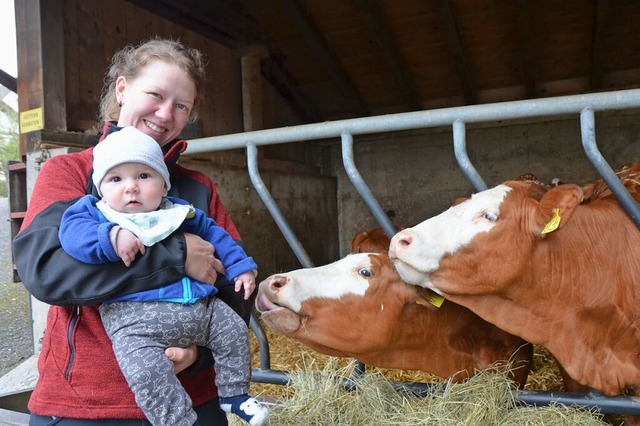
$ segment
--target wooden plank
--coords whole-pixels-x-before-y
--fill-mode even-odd
[[[603,80],[603,53],[605,48],[604,35],[609,29],[610,19],[609,19],[611,7],[610,0],[597,0],[595,16],[596,15],[591,58],[590,63],[589,82],[591,90],[597,90],[602,88]]]
[[[64,0],[40,1],[41,7],[40,13],[41,23],[41,50],[43,69],[43,96],[44,124],[46,129],[62,131],[66,129],[66,109],[64,47],[64,33],[63,29],[64,23],[63,15],[64,7]]]
[[[261,83],[261,61],[267,54],[266,49],[257,48],[243,52],[240,59],[241,63],[242,83],[243,115],[243,129],[245,132],[259,130],[263,129],[262,94]]]
[[[378,43],[382,49],[385,61],[391,68],[395,83],[402,94],[404,101],[407,105],[409,110],[416,111],[422,109],[422,99],[411,74],[408,69],[395,41],[395,38],[390,29],[387,23],[388,21],[376,0],[358,0],[357,2],[363,12],[366,19]]]
[[[20,112],[36,108],[43,108],[44,122],[44,128],[59,130],[66,130],[66,117],[64,63],[63,6],[63,0],[52,0],[43,2],[36,0],[15,0],[18,65],[18,103]],[[34,149],[39,139],[39,131],[20,135],[21,154],[24,155]]]
[[[4,409],[0,409],[0,424],[6,425],[17,426],[29,426],[29,414],[16,411],[13,411]]]
[[[106,65],[103,41],[103,31],[102,4],[100,0],[80,0],[78,4],[77,18],[78,22],[78,50],[79,58],[78,65],[80,106],[80,122],[95,122],[98,112],[98,101],[101,91]]]
[[[466,104],[475,104],[477,101],[477,91],[475,82],[471,72],[468,66],[466,56],[463,50],[457,26],[449,4],[449,0],[437,0],[438,8],[438,12],[446,34],[447,43],[451,54],[454,59],[455,67],[458,77],[459,83],[462,89]]]
[[[519,43],[521,54],[523,80],[525,88],[526,98],[532,98],[537,97],[535,81],[535,60],[532,42],[530,23],[531,19],[527,0],[518,0],[518,29]]]
[[[210,39],[231,47],[242,47],[255,42],[255,40],[251,40],[249,44],[245,40],[236,38],[237,33],[231,34],[220,29],[220,25],[225,24],[214,11],[209,17],[205,14],[193,14],[193,7],[197,6],[196,2],[185,2],[181,1],[177,2],[168,0],[127,0],[131,3],[142,9],[171,21],[184,28],[189,28],[201,34]],[[231,21],[231,26],[238,28],[247,28],[246,21],[234,24],[240,17],[227,13],[223,14]],[[223,3],[217,2],[213,6],[220,7],[223,11]],[[207,21],[218,18],[214,23]]]
[[[26,164],[22,162],[9,162],[8,166],[8,171],[11,172],[26,172]]]
[[[0,69],[0,84],[15,93],[17,93],[17,79],[6,72],[4,70]]]
[[[64,47],[65,69],[65,86],[67,113],[67,127],[73,129],[78,129],[76,123],[82,121],[82,114],[83,110],[81,106],[80,85],[81,74],[80,69],[79,37],[78,32],[78,0],[65,0],[65,7],[64,16],[65,22],[64,29],[65,49]]]
[[[339,61],[335,57],[326,40],[319,31],[309,11],[302,2],[291,0],[280,0],[281,6],[299,31],[319,63],[331,78],[337,87],[341,98],[350,104],[353,112],[353,116],[357,116],[362,117],[371,115],[368,105],[357,90],[356,86]]]

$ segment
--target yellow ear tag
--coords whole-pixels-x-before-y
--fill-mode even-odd
[[[439,308],[443,303],[446,299],[442,296],[429,290],[425,289],[427,293],[426,300],[433,305]],[[420,305],[424,305],[423,299],[421,299],[416,301],[416,303]]]
[[[542,234],[544,234],[552,232],[558,229],[561,219],[558,208],[557,208],[553,210],[553,215],[551,219],[545,226],[541,233]]]
[[[431,304],[439,308],[443,303],[445,299],[444,297],[438,294],[434,293],[430,295],[427,299]]]

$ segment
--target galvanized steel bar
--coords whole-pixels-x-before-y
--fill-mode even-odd
[[[350,180],[371,211],[379,225],[383,228],[384,232],[391,238],[395,235],[396,231],[390,220],[367,185],[362,178],[355,164],[353,150],[353,138],[351,134],[347,132],[341,133],[342,145],[342,150],[343,164],[347,175]]]
[[[256,190],[291,248],[303,267],[307,268],[314,267],[313,263],[298,239],[284,216],[275,202],[273,198],[261,179],[258,167],[258,154],[257,147],[253,144],[249,143],[247,146],[247,163],[249,176]]]
[[[453,123],[453,131],[454,151],[457,162],[463,173],[467,179],[478,192],[488,189],[487,186],[471,162],[467,154],[466,147],[466,128],[465,123],[459,120],[455,120]]]
[[[250,319],[250,328],[253,332],[258,342],[259,347],[260,359],[260,370],[270,370],[270,352],[268,340],[260,323],[256,312],[257,311],[252,309]]]
[[[635,108],[640,108],[640,89],[613,92],[468,106],[345,120],[197,139],[192,140],[185,154],[192,154],[241,148],[247,148],[249,174],[254,186],[298,258],[304,267],[313,267],[312,263],[297,239],[260,178],[257,165],[257,146],[342,137],[343,157],[348,175],[376,217],[382,210],[355,168],[352,149],[353,135],[387,132],[449,125],[453,125],[455,151],[458,163],[465,174],[475,188],[482,191],[486,186],[466,155],[466,132],[465,123],[472,123],[523,118],[546,117],[580,113],[583,144],[586,154],[635,222],[640,227],[638,206],[621,184],[597,149],[594,130],[593,111]],[[606,397],[599,394],[577,394],[562,392],[521,391],[516,394],[516,399],[522,403],[533,405],[548,405],[552,403],[573,404],[598,409],[602,412],[620,414],[640,414],[640,399],[626,396]],[[260,347],[268,353],[265,361],[261,358],[261,369],[252,369],[253,381],[287,385],[289,373],[269,369],[268,344]],[[385,213],[377,218],[388,235],[391,231]],[[407,383],[408,388],[415,390],[432,388],[430,384]],[[258,338],[266,340],[260,329]],[[252,317],[252,329],[258,322]]]
[[[338,138],[344,132],[356,135],[407,130],[450,125],[457,120],[467,123],[475,123],[492,121],[574,114],[578,114],[585,108],[591,108],[595,111],[634,108],[640,108],[640,88],[619,91],[531,100],[506,102],[458,107],[342,120],[219,136],[195,139],[191,140],[185,154],[194,154],[206,152],[243,148],[250,144],[258,146],[334,138]]]
[[[640,415],[640,398],[627,396],[608,397],[596,392],[592,392],[584,394],[565,392],[525,391],[512,391],[514,399],[520,404],[542,407],[557,403],[569,406],[580,406],[591,410],[596,409],[604,413],[624,415]],[[408,391],[426,397],[441,394],[444,386],[440,383],[394,382],[394,387]],[[252,373],[252,381],[271,384],[287,385],[289,380],[289,372],[274,370],[265,371],[253,368]],[[357,381],[361,374],[356,374],[351,378],[346,379],[344,385],[347,390],[354,390],[358,385]]]
[[[604,413],[630,415],[640,415],[640,398],[636,397],[624,396],[607,397],[600,393],[592,392],[586,394],[565,392],[547,392],[525,391],[518,391],[514,395],[518,401],[528,405],[539,406],[547,406],[553,403],[560,403],[567,406],[576,405],[591,409],[597,409]]]
[[[624,186],[616,174],[609,165],[601,154],[596,143],[594,111],[590,108],[586,108],[580,113],[582,143],[585,152],[588,158],[593,165],[614,194],[628,215],[634,222],[639,229],[640,227],[640,207],[635,200]]]

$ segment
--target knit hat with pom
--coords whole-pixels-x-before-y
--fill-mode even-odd
[[[157,171],[164,178],[166,185],[168,191],[171,188],[170,177],[160,145],[152,138],[134,127],[125,127],[119,131],[113,132],[95,146],[93,150],[93,182],[101,198],[100,185],[108,171],[114,167],[124,163],[139,163],[147,165]]]

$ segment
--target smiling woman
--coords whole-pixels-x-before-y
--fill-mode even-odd
[[[61,247],[57,228],[71,201],[87,195],[98,196],[98,189],[92,177],[94,147],[80,151],[52,157],[43,164],[36,180],[22,227],[13,244],[17,268],[24,284],[34,296],[50,304],[48,325],[44,337],[39,379],[29,401],[32,424],[49,424],[52,417],[82,419],[84,424],[92,423],[90,419],[141,419],[145,418],[123,374],[113,376],[119,369],[110,340],[102,323],[98,303],[118,297],[157,289],[160,284],[181,281],[185,275],[218,289],[218,297],[243,318],[238,322],[246,329],[253,301],[244,299],[245,293],[234,289],[234,284],[216,272],[213,243],[187,231],[177,230],[151,247],[129,265],[114,261],[104,265],[81,262],[71,257]],[[157,151],[169,173],[168,195],[182,198],[223,228],[233,240],[240,241],[240,235],[219,198],[215,184],[205,175],[177,164],[181,153],[187,148],[187,141],[175,138],[194,115],[200,85],[204,78],[204,62],[200,52],[173,40],[154,37],[135,46],[128,45],[116,54],[108,71],[101,104],[101,116],[105,121],[101,140],[124,131],[121,126],[133,126],[163,147]],[[192,364],[195,371],[179,376],[201,424],[227,424],[224,409],[240,415],[242,393],[221,405],[215,384],[211,350],[202,346],[199,351],[194,344],[188,347],[169,347],[166,356],[175,363],[174,370],[180,372]],[[180,417],[195,417],[193,410],[182,409]],[[113,244],[107,236],[103,244],[110,249]],[[29,262],[29,258],[39,258],[40,262]],[[173,390],[162,395],[178,395]],[[64,418],[59,425],[73,421]],[[204,306],[205,299],[200,298],[199,305]]]

